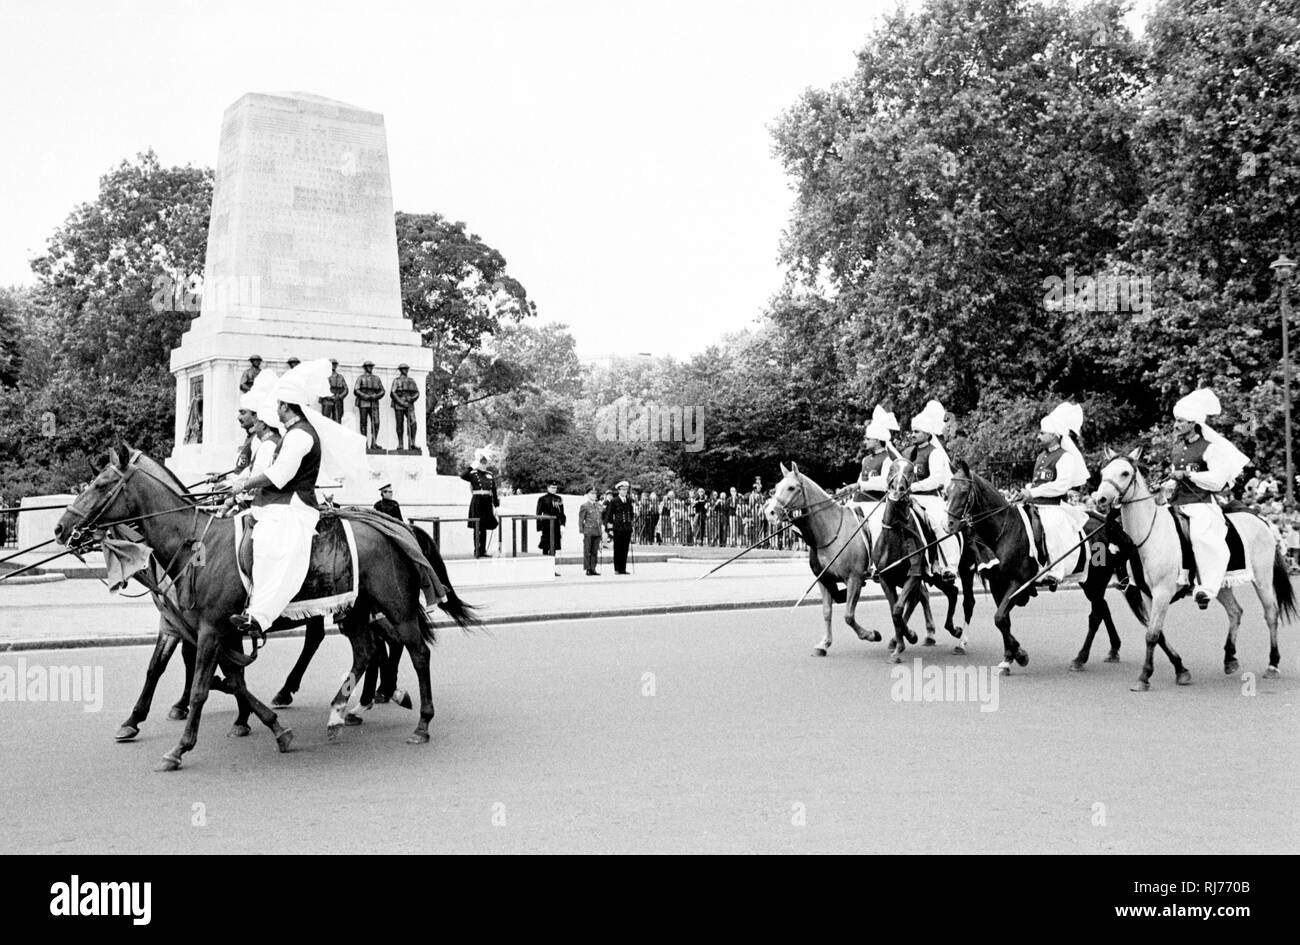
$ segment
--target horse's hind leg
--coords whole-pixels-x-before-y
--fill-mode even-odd
[[[963,627],[953,652],[960,655],[965,653],[970,643],[971,637],[971,620],[975,606],[974,586],[975,572],[973,566],[968,566],[959,573],[962,589],[962,599]]]
[[[812,655],[820,657],[825,657],[832,643],[833,597],[827,588],[819,583],[818,587],[822,598],[822,613],[824,624],[824,636],[820,643],[816,645]]]
[[[196,657],[196,646],[184,641],[181,645],[181,652],[185,675],[184,687],[181,697],[169,708],[168,719],[174,721],[185,721],[188,717],[190,700],[192,689]]]
[[[180,767],[183,755],[191,751],[197,742],[197,733],[203,710],[218,663],[218,652],[221,645],[220,634],[215,624],[207,618],[201,618],[199,629],[194,676],[190,694],[189,713],[179,744],[164,756],[163,770],[175,770]]]
[[[375,640],[369,624],[369,606],[362,606],[358,602],[349,613],[344,626],[344,631],[352,645],[353,665],[345,676],[339,689],[332,700],[327,726],[327,737],[331,740],[336,739],[343,726],[347,723],[345,711],[352,693],[374,655]]]
[[[1191,685],[1191,674],[1184,666],[1178,653],[1169,645],[1162,630],[1157,642],[1173,666],[1176,676],[1177,685]]]
[[[1263,610],[1265,619],[1270,635],[1270,647],[1269,664],[1265,676],[1270,678],[1279,676],[1280,654],[1278,643],[1278,632],[1280,617],[1280,608],[1276,592],[1268,578],[1260,578],[1257,570],[1255,585]],[[1282,579],[1289,580],[1289,574]]]
[[[400,627],[409,631],[406,645],[416,672],[420,691],[420,718],[414,731],[406,740],[407,744],[423,744],[429,741],[429,725],[434,716],[430,671],[430,653],[429,646],[420,635],[420,628],[416,621],[412,620],[409,627]]]
[[[1224,646],[1224,672],[1228,675],[1235,675],[1240,667],[1236,657],[1236,638],[1243,612],[1242,608],[1231,589],[1225,586],[1220,588],[1217,598],[1227,613],[1229,622],[1228,631]]]
[[[247,722],[250,712],[256,715],[263,724],[271,730],[276,739],[278,750],[283,753],[288,751],[294,737],[293,731],[281,725],[275,712],[255,697],[247,687],[243,668],[227,664],[223,664],[223,671],[239,707],[239,716],[227,736],[241,737],[250,734]]]
[[[1090,610],[1088,616],[1088,629],[1082,647],[1070,665],[1070,670],[1075,672],[1082,671],[1087,663],[1096,633],[1102,623],[1102,614],[1104,609],[1109,623],[1109,613],[1104,599],[1105,585],[1100,588],[1100,595],[1091,580],[1084,584],[1084,592],[1090,603]]]
[[[273,698],[271,704],[275,707],[287,707],[292,703],[294,695],[299,689],[306,670],[322,642],[325,635],[324,617],[316,616],[306,620],[303,647],[295,664],[286,678],[283,685]]]
[[[863,577],[857,573],[851,573],[846,582],[846,609],[844,620],[854,631],[861,640],[872,642],[879,642],[882,638],[879,632],[863,628],[855,619],[855,614],[863,586]]]
[[[935,645],[935,625],[927,587],[923,581],[918,586],[918,600],[923,612],[926,631],[926,635],[922,645],[927,647]]]
[[[178,642],[176,637],[164,632],[165,620],[160,620],[160,631],[147,669],[145,683],[128,719],[122,723],[115,736],[118,742],[133,740],[138,734],[140,724],[146,720],[156,689],[157,684],[166,668]]]

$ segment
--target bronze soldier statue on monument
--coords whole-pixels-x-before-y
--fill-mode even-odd
[[[261,369],[262,359],[260,355],[254,354],[248,360],[252,366],[244,372],[241,378],[240,389],[241,393],[248,393]]]
[[[414,406],[420,395],[419,386],[416,381],[408,376],[409,365],[404,363],[398,366],[400,374],[393,382],[390,395],[393,406],[398,443],[398,452],[419,453],[416,438],[418,428]]]
[[[363,375],[357,379],[354,389],[354,396],[359,414],[360,433],[367,436],[367,450],[373,452],[383,452],[377,445],[377,439],[380,427],[379,420],[379,402],[385,394],[385,388],[380,379],[373,374],[374,361],[367,360],[363,364]]]
[[[327,418],[341,423],[343,415],[343,403],[349,391],[345,378],[337,372],[338,363],[337,359],[331,359],[333,370],[329,378],[330,395],[319,399],[321,408],[320,412]]]

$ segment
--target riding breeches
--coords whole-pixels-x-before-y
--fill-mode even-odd
[[[255,508],[254,513],[258,523],[253,538],[252,592],[248,612],[265,630],[283,613],[288,604],[301,589],[309,567],[312,541],[319,512],[304,505],[288,504],[275,504]]]
[[[1198,573],[1197,591],[1203,590],[1212,598],[1217,595],[1222,585],[1229,561],[1229,553],[1227,545],[1227,523],[1222,511],[1216,503],[1186,503],[1178,508],[1188,516],[1189,533]]]
[[[1056,562],[1047,574],[1059,582],[1065,579],[1078,561],[1077,555],[1066,554],[1068,549],[1079,542],[1087,522],[1087,510],[1081,507],[1064,504],[1040,504],[1037,508],[1043,527],[1044,538],[1047,545],[1048,560]],[[1064,555],[1063,560],[1056,560]]]
[[[913,494],[911,498],[915,506],[921,509],[934,532],[936,538],[946,535],[949,531],[947,507],[942,497],[935,495],[923,495]],[[961,552],[958,535],[953,535],[940,541],[937,546],[936,563],[940,571],[956,571],[960,562]]]

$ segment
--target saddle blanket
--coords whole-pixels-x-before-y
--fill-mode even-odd
[[[295,620],[316,616],[326,616],[347,610],[356,601],[359,590],[359,572],[357,547],[351,524],[336,514],[322,513],[313,536],[310,564],[302,587],[286,608],[282,617]],[[254,534],[256,522],[247,512],[235,517],[235,539],[239,574],[246,590],[251,593],[251,580]]]

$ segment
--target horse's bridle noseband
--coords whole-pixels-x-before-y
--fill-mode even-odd
[[[98,528],[104,528],[116,523],[99,523],[98,519],[106,512],[124,489],[129,480],[139,468],[136,463],[140,454],[136,452],[132,457],[125,471],[119,470],[114,464],[109,467],[117,475],[117,480],[107,496],[94,508],[90,514],[82,515],[80,522],[70,531],[67,542],[68,548],[77,549],[90,534]],[[75,510],[76,500],[73,501],[71,510]]]

